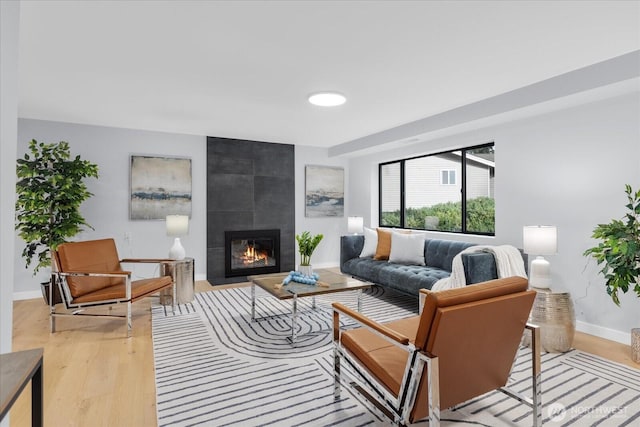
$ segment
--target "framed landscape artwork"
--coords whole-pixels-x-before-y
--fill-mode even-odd
[[[308,165],[305,168],[305,217],[344,217],[344,168],[336,167]]]
[[[130,219],[137,220],[165,219],[168,214],[191,215],[192,175],[190,158],[172,157],[162,157],[139,155],[131,155],[130,162]]]

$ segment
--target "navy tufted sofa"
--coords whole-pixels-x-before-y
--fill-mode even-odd
[[[374,283],[408,295],[418,296],[421,288],[430,289],[436,281],[451,274],[453,257],[465,249],[474,245],[473,243],[434,239],[426,239],[424,248],[425,266],[400,264],[381,260],[375,260],[371,257],[359,257],[364,244],[364,235],[358,235],[341,236],[340,266],[341,272],[355,277],[359,279]],[[484,252],[462,254],[462,260],[468,285],[498,278],[495,261],[493,254]]]

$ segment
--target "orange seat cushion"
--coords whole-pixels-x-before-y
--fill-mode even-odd
[[[368,368],[375,377],[379,378],[386,388],[397,396],[399,391],[409,354],[395,345],[377,335],[365,328],[360,328],[342,332],[342,344],[347,349]],[[385,323],[385,326],[407,337],[413,342],[419,324],[420,316],[415,316],[411,318]]]
[[[131,286],[131,302],[141,298],[155,293],[163,289],[172,285],[172,280],[170,276],[159,277],[132,281]],[[126,293],[124,282],[122,283],[99,289],[82,295],[73,299],[72,303],[86,303],[110,300],[126,301]]]

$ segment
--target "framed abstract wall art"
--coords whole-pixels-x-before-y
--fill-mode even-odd
[[[331,167],[325,166],[307,165],[305,168],[305,217],[344,217],[344,169],[340,167]]]
[[[163,219],[170,214],[191,215],[192,179],[191,159],[179,157],[163,157],[140,155],[131,155],[130,160],[130,219],[137,220]]]

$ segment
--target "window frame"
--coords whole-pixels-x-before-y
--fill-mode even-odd
[[[486,143],[443,151],[385,162],[379,163],[378,168],[378,211],[379,223],[381,227],[398,228],[409,229],[421,231],[430,231],[463,234],[489,236],[495,236],[495,227],[493,233],[485,232],[469,232],[467,228],[467,152],[488,147],[495,147],[495,142],[491,141]],[[405,162],[416,159],[421,158],[455,153],[460,152],[460,162],[461,172],[460,176],[461,196],[461,231],[451,231],[429,230],[407,227],[405,215],[406,208],[405,189]],[[385,225],[381,224],[383,214],[382,209],[382,177],[382,167],[393,164],[400,164],[400,226]],[[456,184],[442,184],[442,172],[446,169],[440,169],[440,181],[441,185],[457,185],[458,176],[456,176]],[[494,177],[495,175],[495,165],[494,167]]]
[[[440,185],[444,185],[448,186],[453,185],[457,185],[457,177],[456,170],[454,169],[440,169]],[[447,182],[445,183],[443,177],[444,179],[444,175],[445,171],[447,175]],[[453,184],[451,181],[451,177],[453,175],[454,180]]]

